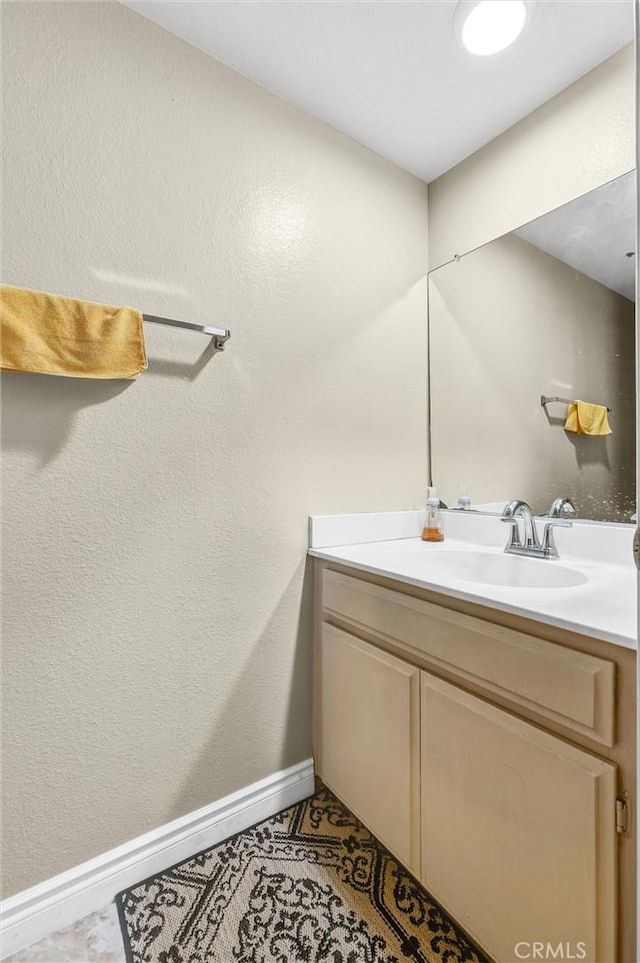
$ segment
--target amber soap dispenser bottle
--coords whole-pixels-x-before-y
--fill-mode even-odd
[[[440,502],[436,488],[429,486],[426,508],[426,514],[425,521],[421,537],[423,541],[434,542],[440,542],[444,540],[443,528],[441,515],[439,507]]]

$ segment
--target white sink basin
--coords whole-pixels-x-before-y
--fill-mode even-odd
[[[574,587],[586,583],[588,579],[584,574],[553,559],[536,559],[519,556],[479,551],[448,551],[426,545],[402,556],[400,560],[404,568],[426,580],[444,578],[448,581],[459,581],[498,586],[521,588],[559,588]]]

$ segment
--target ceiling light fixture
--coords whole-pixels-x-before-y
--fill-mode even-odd
[[[470,52],[479,56],[489,56],[505,49],[515,41],[532,15],[535,0],[460,0],[456,8],[454,23],[457,35],[464,47]]]

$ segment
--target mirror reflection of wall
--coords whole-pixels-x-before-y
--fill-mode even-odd
[[[492,504],[497,511],[512,497],[527,500],[538,515],[546,513],[556,496],[570,496],[581,518],[628,522],[635,509],[635,338],[634,331],[635,209],[633,172],[523,227],[431,272],[429,292],[432,478],[446,504],[455,505],[459,485],[468,485],[474,504]],[[593,437],[565,432],[566,403],[539,404],[542,394],[594,402],[610,407],[611,436]]]

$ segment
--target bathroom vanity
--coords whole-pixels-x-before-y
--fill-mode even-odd
[[[629,613],[634,610],[632,569],[604,562],[598,582],[595,560],[535,561],[543,586],[524,569],[523,586],[503,571],[494,531],[480,546],[448,537],[443,546],[429,546],[412,537],[371,543],[315,548],[315,761],[318,774],[493,959],[504,962],[526,957],[531,942],[563,946],[563,957],[602,963],[635,960],[633,803],[629,792],[635,784],[635,650]],[[468,575],[456,582],[455,563]],[[449,530],[463,523],[449,515]],[[437,585],[438,558],[444,571]]]

